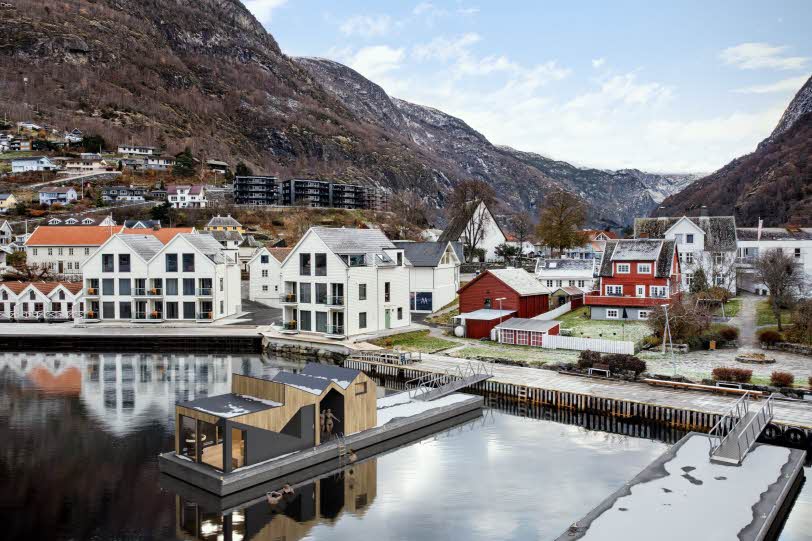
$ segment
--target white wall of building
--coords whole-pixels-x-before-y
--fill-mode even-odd
[[[248,261],[249,283],[249,300],[273,307],[279,308],[280,293],[282,289],[282,275],[281,264],[264,246]]]

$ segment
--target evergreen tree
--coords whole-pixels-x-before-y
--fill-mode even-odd
[[[694,272],[690,286],[690,293],[694,294],[708,290],[708,284],[706,275],[703,268],[700,267]]]
[[[177,155],[175,159],[175,163],[173,169],[173,175],[180,177],[192,177],[195,173],[195,165],[193,156],[188,146],[184,151]]]
[[[237,165],[235,169],[235,176],[253,176],[253,170],[247,166],[244,162],[240,161]]]

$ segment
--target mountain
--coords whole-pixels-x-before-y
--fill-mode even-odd
[[[812,227],[812,76],[789,105],[772,134],[758,145],[754,152],[736,159],[717,171],[696,181],[680,192],[665,199],[660,207],[651,215],[662,216],[696,215],[706,210],[711,215],[734,215],[741,226],[755,226],[760,217],[768,227],[790,224]]]
[[[174,154],[188,146],[199,158],[247,162],[254,170],[286,176],[318,176],[377,185],[391,191],[413,189],[439,208],[453,183],[465,178],[482,179],[493,185],[506,210],[535,209],[549,190],[563,188],[582,194],[591,206],[592,225],[625,226],[657,205],[658,200],[681,182],[678,177],[645,174],[635,170],[612,172],[578,168],[535,155],[495,146],[462,120],[438,110],[392,98],[381,87],[342,64],[321,59],[291,58],[282,53],[276,41],[238,0],[51,0],[44,2],[21,0],[0,5],[0,109],[12,120],[31,120],[62,129],[102,135],[110,143],[126,142],[157,145]]]

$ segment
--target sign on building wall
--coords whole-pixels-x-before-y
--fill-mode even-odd
[[[412,311],[433,311],[433,293],[429,292],[420,292],[416,293],[412,292],[410,295],[410,305]]]

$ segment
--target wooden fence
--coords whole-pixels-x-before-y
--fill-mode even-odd
[[[611,353],[634,354],[634,342],[628,341],[619,341],[565,336],[557,335],[548,335],[543,338],[542,347],[548,349],[565,349],[582,351],[589,350],[604,353]]]

